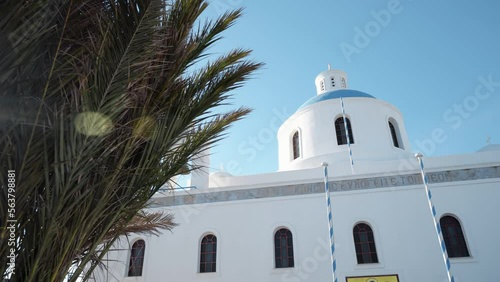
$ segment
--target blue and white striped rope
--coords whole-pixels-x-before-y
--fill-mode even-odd
[[[325,192],[327,208],[328,225],[329,231],[329,236],[331,248],[331,256],[332,274],[332,278],[333,282],[338,282],[336,275],[336,262],[335,255],[334,234],[332,216],[331,206],[330,193],[328,183],[328,170],[327,172],[328,163],[324,162],[320,165],[322,165],[324,169],[324,176]]]
[[[446,268],[448,279],[449,282],[455,282],[454,277],[451,272],[451,264],[448,255],[445,242],[444,241],[440,224],[436,217],[436,210],[434,205],[432,201],[432,195],[430,190],[428,186],[428,180],[424,170],[424,166],[422,158],[422,154],[419,153],[414,156],[418,159],[420,166],[421,174],[427,197],[429,206],[432,216],[439,243]]]
[[[348,150],[350,161],[351,171],[353,175],[354,173],[354,164],[352,156],[352,152],[350,144],[350,140],[348,128],[346,118],[344,103],[342,97],[340,97],[342,113],[343,120],[344,126],[347,142]]]

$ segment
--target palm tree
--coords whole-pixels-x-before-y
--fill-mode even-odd
[[[248,59],[250,50],[236,49],[213,59],[206,50],[221,38],[221,33],[231,26],[241,14],[241,10],[230,11],[213,20],[201,20],[200,16],[208,4],[201,0],[5,0],[0,5],[0,164],[1,168],[0,225],[7,228],[0,229],[0,274],[12,281],[63,281],[70,268],[77,268],[71,282],[83,275],[86,280],[115,241],[131,232],[157,234],[176,226],[170,214],[144,212],[149,200],[169,179],[188,169],[196,169],[187,165],[193,158],[222,138],[227,127],[250,112],[248,108],[240,108],[222,113],[215,112],[217,107],[226,104],[233,90],[238,88],[262,65]],[[12,252],[16,255],[13,265],[8,257]],[[9,266],[15,266],[15,274],[9,275],[12,270]]]

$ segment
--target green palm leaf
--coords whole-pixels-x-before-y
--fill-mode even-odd
[[[208,4],[200,0],[97,0],[75,1],[51,0],[3,1],[0,11],[0,26],[1,30],[0,47],[0,100],[0,164],[3,170],[16,170],[16,231],[15,235],[16,273],[10,277],[11,281],[63,281],[71,267],[76,273],[70,280],[75,282],[81,274],[87,279],[115,241],[130,233],[159,234],[176,226],[170,214],[143,212],[152,196],[173,177],[190,169],[188,163],[200,153],[220,140],[229,126],[250,112],[246,107],[223,113],[213,112],[218,106],[227,104],[233,90],[239,88],[262,65],[248,60],[250,50],[236,49],[212,60],[206,50],[221,39],[221,34],[241,16],[241,9],[229,12],[212,21],[208,20],[196,25]],[[2,227],[9,220],[7,178],[0,179],[0,222]],[[9,230],[4,228],[0,232],[0,273],[8,275],[7,263]]]

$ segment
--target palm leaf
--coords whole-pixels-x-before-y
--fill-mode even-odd
[[[69,281],[76,281],[82,274],[87,280],[114,243],[122,236],[132,233],[158,234],[176,226],[170,214],[141,212],[148,207],[149,200],[164,184],[177,175],[196,168],[187,164],[200,153],[220,140],[229,126],[250,112],[246,107],[223,113],[215,113],[216,107],[227,104],[233,90],[241,87],[262,64],[247,60],[251,51],[238,49],[213,59],[207,53],[208,48],[221,39],[221,34],[241,16],[241,10],[231,11],[212,21],[208,19],[195,27],[208,3],[201,0],[88,0],[84,1],[38,0],[23,1],[7,0],[2,3],[0,22],[1,34],[8,34],[0,46],[7,45],[0,52],[0,95],[3,102],[0,110],[9,114],[0,116],[0,164],[3,170],[14,169],[17,175],[16,202],[16,275],[10,281],[63,281],[71,268],[75,272]],[[3,227],[9,218],[7,208],[7,179],[1,178],[0,183],[0,222]],[[0,273],[7,274],[8,230],[0,231]]]

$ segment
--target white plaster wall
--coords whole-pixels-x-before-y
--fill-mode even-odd
[[[198,281],[245,282],[266,281],[270,282],[330,281],[330,265],[325,200],[323,194],[195,205],[178,206],[170,208],[181,225],[159,237],[146,238],[146,260],[143,278],[122,278],[126,271],[122,262],[111,267],[118,279],[101,281],[168,281],[177,282]],[[332,193],[334,222],[339,281],[345,281],[345,276],[388,274],[398,274],[401,282],[445,281],[446,275],[425,194],[421,185],[404,187]],[[497,216],[496,206],[500,194],[498,179],[469,181],[465,183],[449,183],[432,185],[433,199],[439,215],[452,213],[461,220],[472,258],[451,259],[457,282],[478,281],[496,281],[495,263],[500,249],[496,239],[500,236],[500,221]],[[379,260],[379,264],[357,265],[351,229],[358,222],[368,222],[374,231]],[[275,269],[273,258],[273,231],[282,226],[289,228],[294,235],[295,267],[291,269]],[[217,273],[198,273],[199,240],[209,231],[218,237]],[[121,258],[128,258],[127,252],[113,252]]]

